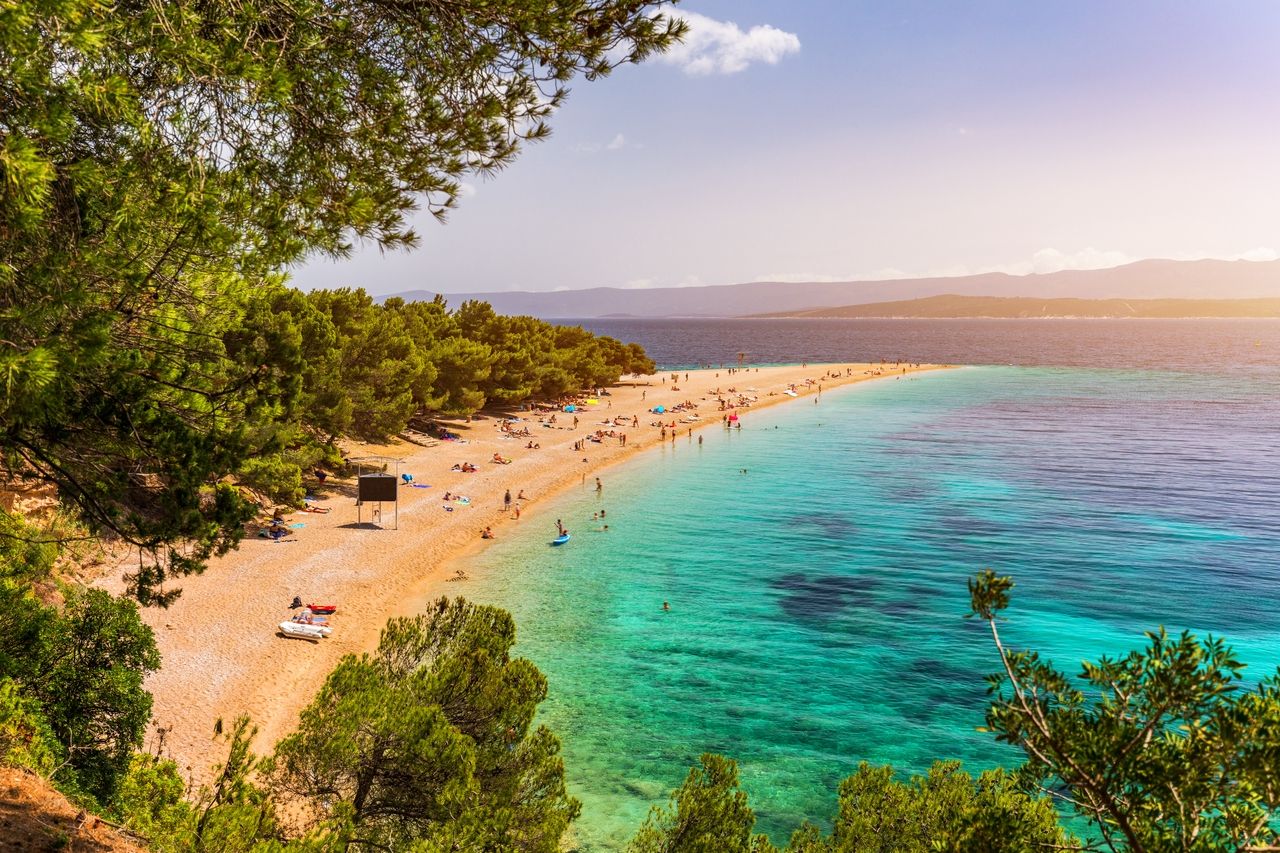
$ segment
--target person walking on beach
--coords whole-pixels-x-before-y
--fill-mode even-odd
[[[602,493],[602,483],[599,477],[595,477],[596,488],[595,490],[597,494]]]
[[[504,495],[504,510],[510,510],[512,502],[512,497],[508,488]]]

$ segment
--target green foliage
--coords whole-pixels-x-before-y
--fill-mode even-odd
[[[52,566],[57,547],[40,543],[40,532],[6,516],[8,537],[0,536],[0,676],[11,723],[30,735],[31,757],[9,759],[24,764],[34,761],[46,773],[45,759],[57,755],[57,781],[65,788],[105,801],[129,765],[131,753],[139,745],[150,714],[151,696],[141,687],[146,674],[160,666],[151,630],[141,622],[135,602],[93,589],[68,589],[61,609],[41,604],[33,594],[32,579],[45,579]]]
[[[63,751],[48,727],[37,702],[21,695],[18,684],[8,677],[0,677],[0,765],[16,766],[31,769],[44,776],[50,775],[58,765]]]
[[[57,545],[38,529],[28,524],[19,517],[0,510],[0,582],[10,580],[25,584],[46,579],[50,576],[58,551]]]
[[[400,848],[416,842],[445,849],[510,849],[553,853],[580,806],[565,791],[558,741],[544,728],[531,726],[536,708],[546,694],[545,680],[529,661],[509,657],[515,626],[505,611],[441,598],[425,616],[388,622],[376,654],[344,658],[302,717],[298,730],[277,747],[275,784],[310,803],[318,820],[334,825],[347,820],[352,834],[370,844]]]
[[[194,822],[195,810],[184,798],[186,786],[174,762],[146,753],[137,753],[133,757],[127,773],[120,779],[110,810],[112,817],[119,821],[132,833],[146,840],[150,849],[164,853],[174,853],[191,848],[187,829]]]
[[[627,853],[767,853],[775,849],[763,835],[752,835],[756,816],[747,804],[747,796],[739,788],[736,762],[718,755],[704,754],[701,758],[701,768],[692,768],[684,784],[673,793],[669,808],[654,807],[644,825],[629,844]]]
[[[153,699],[141,686],[147,673],[159,668],[159,657],[151,630],[139,618],[136,604],[126,599],[113,597],[102,590],[90,589],[70,592],[62,613],[43,619],[37,643],[16,675],[25,694],[38,701],[48,725],[68,756],[67,773],[73,773],[77,786],[104,803],[112,797],[118,778],[128,771],[132,754],[141,744]]]
[[[341,289],[334,291],[316,291],[308,296],[318,310],[329,317],[337,334],[338,361],[335,375],[326,381],[327,390],[340,396],[329,423],[317,425],[332,436],[347,434],[374,440],[401,431],[416,408],[413,392],[427,366],[397,312],[383,310],[362,290]]]
[[[270,764],[252,753],[249,746],[256,732],[247,719],[241,716],[226,733],[219,719],[214,738],[227,743],[227,758],[214,769],[213,782],[202,787],[191,801],[184,799],[185,785],[174,762],[145,754],[135,755],[128,774],[122,778],[110,813],[136,835],[146,840],[148,849],[164,853],[271,853],[278,850],[293,853],[338,853],[348,848],[343,837],[323,830],[287,841],[277,820],[274,799],[253,780],[270,771]]]
[[[788,853],[925,853],[931,851],[1010,853],[1048,849],[1076,849],[1076,842],[1060,829],[1052,803],[1046,798],[1028,795],[1017,784],[1014,776],[998,769],[984,773],[976,781],[960,770],[959,762],[937,762],[926,776],[899,782],[890,766],[874,767],[865,762],[840,785],[838,813],[831,838],[826,838],[816,826],[806,823],[794,832],[787,847]],[[629,853],[766,853],[775,849],[764,836],[752,834],[755,817],[738,785],[737,764],[723,757],[707,753],[673,796],[669,808],[655,808],[628,848]]]
[[[1032,651],[1010,650],[1002,643],[996,617],[1007,604],[1012,581],[988,571],[970,583],[974,612],[988,622],[1004,671],[988,679],[993,699],[986,722],[999,739],[1024,749],[1030,770],[1094,824],[1110,849],[1135,851],[1210,851],[1247,848],[1273,838],[1270,826],[1280,805],[1280,673],[1266,679],[1254,690],[1242,690],[1242,664],[1220,639],[1167,634],[1163,629],[1147,634],[1148,646],[1118,658],[1085,663],[1074,680]]]
[[[1074,848],[1074,842],[1057,826],[1057,814],[1048,798],[1030,796],[1019,788],[1014,777],[1002,770],[987,771],[976,782],[954,762],[936,762],[926,776],[914,776],[908,781],[899,781],[890,766],[873,767],[865,762],[840,785],[839,808],[832,837],[825,840],[810,826],[797,832],[787,850],[814,853],[924,853],[928,851],[989,851],[993,853]]]

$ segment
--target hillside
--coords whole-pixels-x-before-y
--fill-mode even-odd
[[[86,814],[40,777],[15,768],[0,768],[0,853],[8,851],[69,851],[73,853],[142,853],[142,848],[113,829],[101,820]]]
[[[547,292],[510,291],[443,295],[451,307],[473,298],[489,302],[498,313],[529,315],[543,318],[660,317],[727,317],[802,311],[830,306],[856,305],[943,295],[1097,299],[1237,299],[1280,298],[1280,262],[1146,260],[1119,267],[1099,270],[1075,270],[1020,276],[995,273],[968,276],[845,282],[758,282],[716,286],[640,289],[602,288]],[[407,301],[428,301],[436,295],[433,291],[417,290],[396,294]]]
[[[781,312],[756,316],[828,318],[1055,318],[1280,318],[1280,298],[1243,299],[1100,299],[968,296],[948,294],[917,299],[812,309],[795,312]]]

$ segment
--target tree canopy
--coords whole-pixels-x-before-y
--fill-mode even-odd
[[[546,680],[528,660],[509,657],[516,633],[510,614],[496,608],[441,598],[424,616],[389,621],[375,654],[344,658],[301,718],[298,731],[280,743],[276,755],[275,784],[309,803],[321,823],[348,825],[351,837],[380,850],[428,841],[446,850],[459,843],[465,848],[555,852],[580,805],[566,793],[558,740],[544,727],[532,725],[537,706],[546,696]]]
[[[987,622],[1003,669],[988,680],[992,699],[986,723],[997,739],[1022,747],[1037,782],[1097,828],[1100,844],[1113,851],[1203,851],[1272,849],[1277,835],[1272,826],[1280,806],[1280,671],[1265,678],[1253,689],[1244,689],[1243,665],[1221,638],[1199,639],[1186,631],[1174,637],[1162,629],[1146,633],[1147,646],[1119,657],[1084,663],[1076,678],[1062,672],[1033,651],[1009,649],[997,629],[1000,615],[1009,603],[1013,581],[988,569],[970,581],[972,614]]]
[[[214,3],[150,0],[21,0],[0,5],[0,459],[10,476],[32,476],[54,483],[92,532],[118,536],[147,554],[133,582],[141,601],[165,603],[164,579],[199,569],[208,557],[232,547],[251,512],[234,489],[215,481],[244,467],[282,492],[297,492],[296,470],[312,458],[298,424],[335,436],[348,429],[391,431],[413,405],[466,410],[606,374],[594,358],[575,375],[538,348],[521,371],[522,347],[495,352],[446,328],[422,340],[413,337],[430,319],[415,309],[373,310],[361,293],[306,300],[284,288],[284,269],[310,254],[342,255],[359,239],[392,248],[416,243],[406,216],[421,204],[440,217],[456,203],[459,177],[508,165],[526,141],[540,139],[575,76],[593,79],[672,44],[684,24],[658,13],[666,0],[577,0],[573,2],[380,0]]]

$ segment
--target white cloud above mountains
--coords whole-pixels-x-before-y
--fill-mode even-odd
[[[789,54],[797,53],[801,46],[799,36],[767,24],[756,25],[744,30],[734,22],[717,20],[694,12],[677,11],[669,13],[687,22],[689,29],[684,41],[657,57],[657,61],[678,66],[686,73],[695,76],[734,74],[746,70],[751,64],[759,62],[775,65]]]

